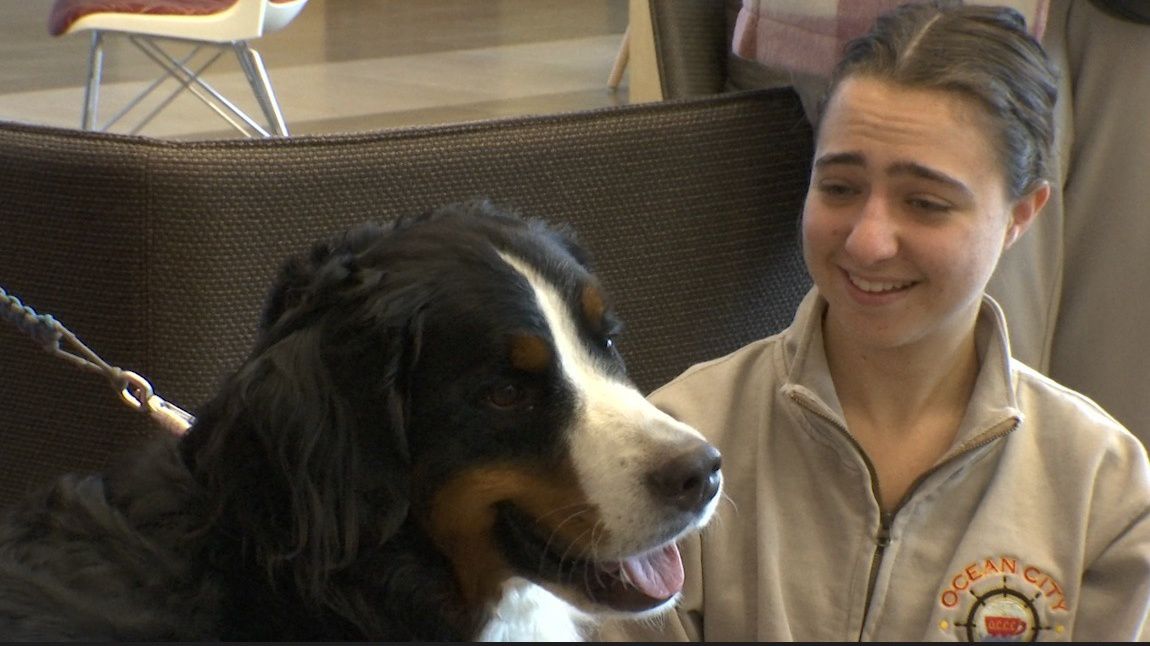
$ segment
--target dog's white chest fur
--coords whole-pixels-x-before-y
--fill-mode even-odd
[[[492,618],[476,637],[477,641],[540,641],[579,642],[585,640],[578,626],[586,619],[579,611],[539,586],[521,578],[514,578],[504,583],[504,595],[495,610]]]

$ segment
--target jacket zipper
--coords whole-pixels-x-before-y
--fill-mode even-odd
[[[868,579],[867,590],[864,601],[864,613],[860,627],[860,631],[856,641],[862,641],[870,606],[877,580],[877,577],[884,554],[891,541],[891,526],[895,512],[880,512],[880,525],[875,539],[876,545],[872,558]]]
[[[792,390],[788,394],[792,400],[813,414],[825,420],[842,433],[862,458],[870,476],[872,494],[880,510],[880,524],[875,539],[876,546],[872,556],[864,605],[864,612],[857,641],[862,641],[869,614],[872,599],[884,553],[891,542],[891,529],[894,518],[924,480],[944,466],[956,460],[962,456],[1014,430],[1018,424],[1018,418],[1011,418],[979,435],[976,440],[956,451],[954,455],[923,473],[914,481],[894,508],[888,512],[881,511],[880,493],[876,470],[866,453],[846,428],[831,415],[823,411],[821,405],[803,394]]]

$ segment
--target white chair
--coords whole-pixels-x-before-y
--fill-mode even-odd
[[[136,134],[184,90],[188,90],[246,136],[288,136],[288,131],[264,64],[258,52],[249,46],[250,41],[283,28],[297,16],[308,0],[55,0],[51,14],[48,31],[55,37],[86,31],[91,32],[89,63],[82,119],[82,129],[104,131],[118,122],[171,77],[178,86],[130,129]],[[115,115],[102,125],[96,122],[104,55],[104,40],[110,36],[124,37],[164,70],[164,74],[144,89]],[[234,51],[267,124],[261,125],[205,81],[201,75],[228,50]],[[178,42],[192,44],[191,51],[176,58],[166,48]]]

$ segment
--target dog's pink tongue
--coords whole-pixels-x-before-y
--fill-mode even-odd
[[[661,599],[669,598],[681,590],[684,582],[684,572],[680,554],[676,545],[672,543],[663,549],[654,551],[647,554],[622,561],[622,566],[631,582],[641,591],[652,598]]]

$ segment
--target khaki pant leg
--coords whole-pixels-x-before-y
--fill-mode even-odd
[[[1053,9],[1065,4],[1065,51],[1072,90],[1073,138],[1070,161],[1064,184],[1065,211],[1063,292],[1052,351],[1051,374],[1056,380],[1091,397],[1150,445],[1150,240],[1150,26],[1124,22],[1101,11],[1085,0],[1055,0]]]

